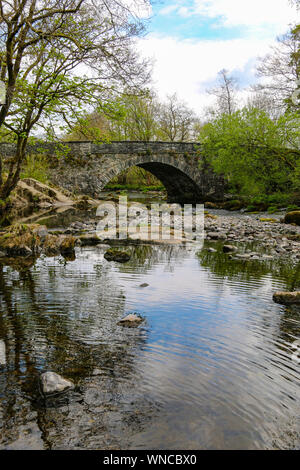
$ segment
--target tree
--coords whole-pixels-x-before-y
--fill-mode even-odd
[[[3,21],[1,25],[1,77],[7,84],[6,104],[2,108],[0,115],[1,133],[3,126],[12,134],[17,145],[16,155],[7,163],[5,178],[3,162],[0,158],[0,199],[6,199],[17,184],[25,154],[28,139],[33,130],[40,128],[46,130],[48,136],[54,136],[59,125],[66,124],[71,129],[76,121],[84,118],[87,109],[113,110],[108,97],[126,85],[129,89],[137,89],[148,80],[148,69],[145,63],[140,62],[132,46],[132,39],[143,32],[143,24],[134,16],[129,8],[115,0],[66,0],[62,2],[53,1],[17,0],[12,4],[6,1],[0,1],[1,13]]]
[[[266,93],[262,90],[252,90],[251,94],[248,98],[246,107],[250,110],[255,109],[263,111],[270,117],[274,120],[278,119],[280,117],[281,113],[277,106],[273,96]]]
[[[294,115],[289,114],[281,116],[277,121],[273,121],[265,112],[255,108],[251,109],[244,108],[232,114],[224,114],[202,127],[200,134],[200,140],[204,157],[218,173],[224,174],[234,190],[247,196],[251,196],[300,190],[300,155],[298,122]]]
[[[218,82],[217,86],[207,90],[208,94],[215,96],[217,99],[216,106],[208,109],[208,113],[212,116],[226,114],[230,115],[236,111],[237,107],[237,92],[238,90],[237,81],[234,77],[229,75],[229,71],[223,68],[218,74]]]
[[[118,106],[119,110],[123,110],[123,115],[121,119],[116,120],[112,119],[110,122],[110,132],[111,138],[118,140],[128,140],[147,141],[156,140],[157,130],[157,120],[159,105],[156,97],[154,93],[148,90],[139,95],[134,95],[126,93],[121,96],[114,104]]]
[[[272,52],[264,57],[259,59],[257,70],[258,76],[265,78],[264,83],[255,86],[254,89],[262,92],[274,102],[277,109],[281,113],[287,110],[300,112],[300,104],[296,100],[296,105],[292,98],[296,90],[300,88],[300,29],[296,27],[288,33],[277,39],[277,45],[272,48]]]
[[[179,100],[176,94],[167,96],[167,102],[160,105],[158,123],[158,133],[160,139],[170,141],[189,141],[192,137],[193,127],[197,120],[194,111],[189,108],[184,102]]]

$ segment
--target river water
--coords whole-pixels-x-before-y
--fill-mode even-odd
[[[34,264],[20,267],[0,265],[0,338],[6,343],[6,364],[0,365],[0,449],[289,449],[300,448],[299,362],[293,357],[293,342],[300,337],[300,308],[281,306],[272,302],[272,292],[300,287],[299,269],[276,261],[262,261],[228,260],[217,243],[209,242],[199,253],[196,246],[158,245],[131,246],[132,259],[124,265],[104,260],[105,246],[76,248],[76,260],[67,261],[61,257],[39,258]],[[39,393],[38,376],[44,370],[53,370],[76,384],[75,390],[62,396],[45,400]],[[128,312],[137,312],[146,318],[139,328],[128,328],[118,325],[118,321]],[[217,253],[206,251],[209,245],[218,248]]]

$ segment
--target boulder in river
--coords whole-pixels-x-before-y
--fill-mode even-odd
[[[50,234],[46,236],[43,247],[43,253],[47,256],[56,256],[60,254],[60,239],[56,235]]]
[[[286,292],[282,291],[278,291],[273,294],[273,298],[274,302],[285,305],[299,304],[300,306],[300,291]]]
[[[60,252],[63,256],[68,255],[66,256],[74,254],[75,250],[75,248],[76,238],[70,235],[68,236],[62,236],[60,239]]]
[[[104,258],[108,261],[114,261],[122,263],[126,262],[130,260],[131,256],[128,252],[119,250],[114,248],[110,248],[104,255]]]
[[[144,319],[141,316],[134,313],[130,313],[132,314],[129,314],[125,317],[121,319],[118,323],[119,324],[123,326],[132,327],[138,326],[139,324],[143,322]]]
[[[295,224],[300,226],[300,210],[296,211],[289,212],[285,215],[284,219],[284,223],[289,224]]]
[[[48,371],[41,374],[40,378],[40,382],[41,390],[44,395],[51,395],[61,393],[72,388],[74,388],[74,384],[70,381],[62,377],[57,373],[50,371]]]
[[[88,234],[80,236],[78,240],[80,241],[81,246],[93,246],[97,245],[101,243],[101,241],[97,235],[95,234]]]
[[[5,232],[1,234],[0,239],[0,251],[4,252],[8,257],[21,256],[30,256],[38,254],[40,250],[41,241],[38,235],[33,231],[39,226],[35,225],[16,224],[9,227]]]

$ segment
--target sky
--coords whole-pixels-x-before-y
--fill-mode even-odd
[[[175,93],[200,116],[204,108],[211,103],[212,97],[207,95],[206,90],[215,84],[218,72],[225,67],[238,81],[239,87],[243,89],[258,81],[255,72],[256,57],[265,55],[270,51],[270,47],[276,43],[276,37],[289,31],[289,26],[300,20],[300,12],[290,4],[289,0],[154,0],[149,16],[147,34],[137,43],[142,56],[153,58],[153,87],[157,92],[160,99],[164,100],[166,96]]]

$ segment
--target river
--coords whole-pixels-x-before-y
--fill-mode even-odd
[[[0,265],[0,337],[6,344],[6,364],[0,365],[0,449],[291,449],[300,448],[299,362],[293,356],[293,344],[300,336],[300,307],[285,307],[274,303],[271,298],[274,291],[300,287],[299,268],[277,260],[229,260],[222,252],[220,243],[207,241],[200,252],[194,245],[146,245],[130,246],[131,260],[124,264],[104,260],[105,246],[76,247],[76,260],[68,261],[61,257],[41,258],[22,267]],[[44,399],[39,392],[38,375],[44,370],[52,370],[75,382],[75,389],[59,397]],[[138,312],[145,320],[138,329],[119,326],[118,321],[129,312]],[[63,222],[50,218],[52,227]],[[208,246],[216,248],[216,252],[207,251]]]

